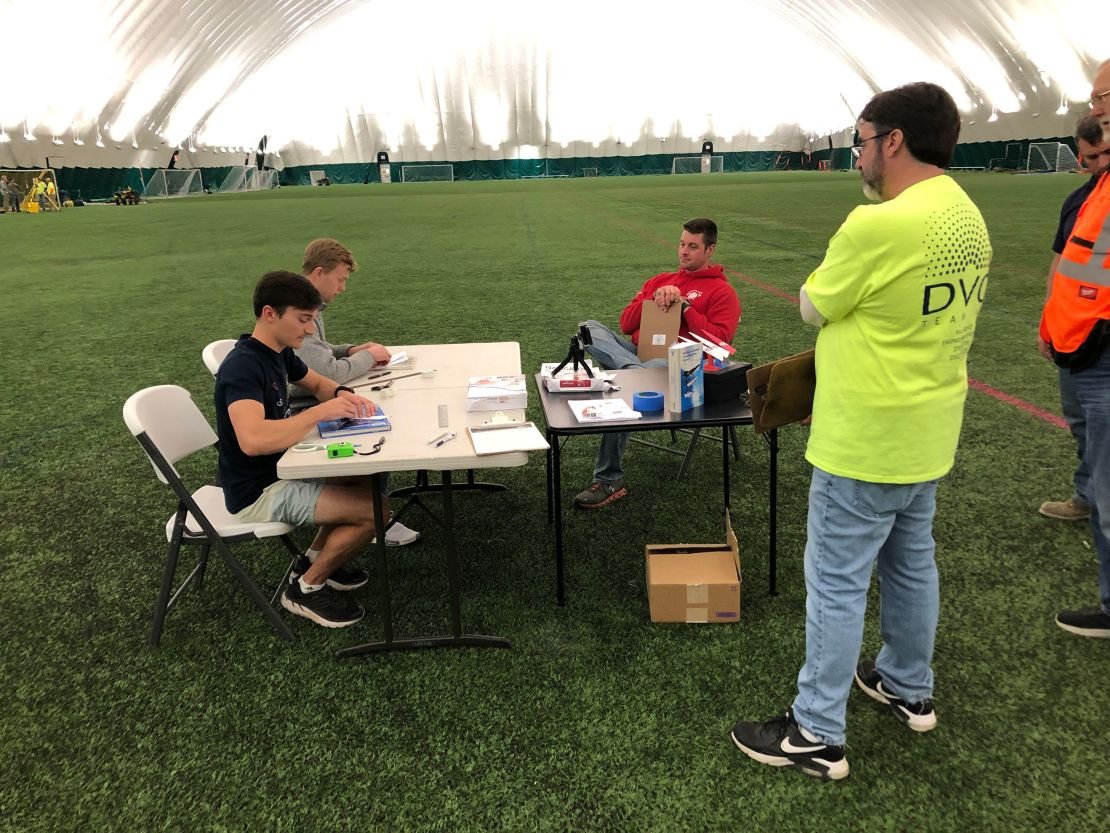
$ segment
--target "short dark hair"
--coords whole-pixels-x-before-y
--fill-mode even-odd
[[[683,223],[684,230],[692,234],[701,234],[706,248],[715,245],[717,241],[718,231],[715,222],[707,218],[695,218]]]
[[[322,305],[322,298],[318,290],[303,276],[293,272],[280,270],[267,273],[260,279],[254,290],[253,302],[255,317],[260,319],[264,306],[270,306],[281,316],[290,308],[309,310],[316,310]]]
[[[1103,129],[1099,119],[1089,115],[1086,115],[1079,120],[1076,126],[1075,139],[1082,140],[1096,147],[1103,143]]]
[[[871,123],[878,132],[901,129],[908,152],[918,161],[944,168],[950,163],[960,131],[960,116],[952,96],[940,86],[926,82],[916,82],[876,94],[863,109],[858,119]]]

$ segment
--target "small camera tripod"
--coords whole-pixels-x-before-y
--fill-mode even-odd
[[[557,376],[568,363],[572,363],[573,372],[577,372],[580,365],[590,379],[594,378],[592,371],[586,362],[584,353],[586,346],[592,345],[592,338],[586,323],[580,323],[578,332],[570,337],[568,350],[567,354],[560,364],[552,371],[552,376]]]

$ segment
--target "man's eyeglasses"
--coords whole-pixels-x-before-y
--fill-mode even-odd
[[[1090,104],[1092,107],[1096,107],[1100,105],[1105,105],[1110,97],[1110,88],[1101,92],[1093,93],[1090,98]]]
[[[866,143],[875,139],[878,139],[888,135],[893,132],[893,129],[878,133],[866,139],[860,139],[857,133],[855,137],[855,143],[851,148],[853,161],[858,160]]]

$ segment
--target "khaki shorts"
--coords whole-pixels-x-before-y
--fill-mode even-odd
[[[315,508],[324,487],[324,482],[309,480],[278,480],[266,487],[258,499],[252,504],[232,516],[237,520],[252,523],[260,523],[278,521],[300,526],[314,524]]]

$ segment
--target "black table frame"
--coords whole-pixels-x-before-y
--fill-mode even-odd
[[[440,522],[444,530],[444,543],[448,571],[449,601],[452,625],[450,634],[395,639],[394,633],[385,538],[386,523],[383,499],[387,472],[373,473],[375,530],[379,530],[375,547],[377,579],[379,588],[383,633],[382,640],[342,648],[336,652],[336,659],[393,651],[440,648],[481,647],[512,648],[511,641],[502,637],[462,633],[461,611],[453,501],[452,471],[442,471],[441,487],[428,486],[425,476],[424,487],[411,494],[410,501],[419,501],[419,496],[423,491],[440,493],[443,503],[443,516]],[[408,504],[395,513],[394,520],[398,520]],[[474,484],[471,477],[463,488]]]
[[[578,423],[565,403],[574,400],[620,398],[631,406],[633,394],[649,390],[662,391],[666,389],[666,369],[636,368],[614,371],[615,383],[622,389],[618,392],[549,393],[543,386],[542,377],[537,373],[535,378],[546,426],[546,437],[550,447],[546,455],[548,523],[555,526],[556,596],[558,606],[565,606],[565,584],[564,580],[565,550],[562,500],[556,500],[561,494],[561,443],[567,438],[574,436],[688,428],[721,428],[723,505],[725,509],[731,509],[729,435],[731,426],[754,424],[750,409],[740,400],[703,406],[678,414],[664,412],[644,415],[641,419],[627,422],[595,423]],[[777,459],[779,447],[776,429],[763,435],[769,446],[769,593],[777,596]]]

